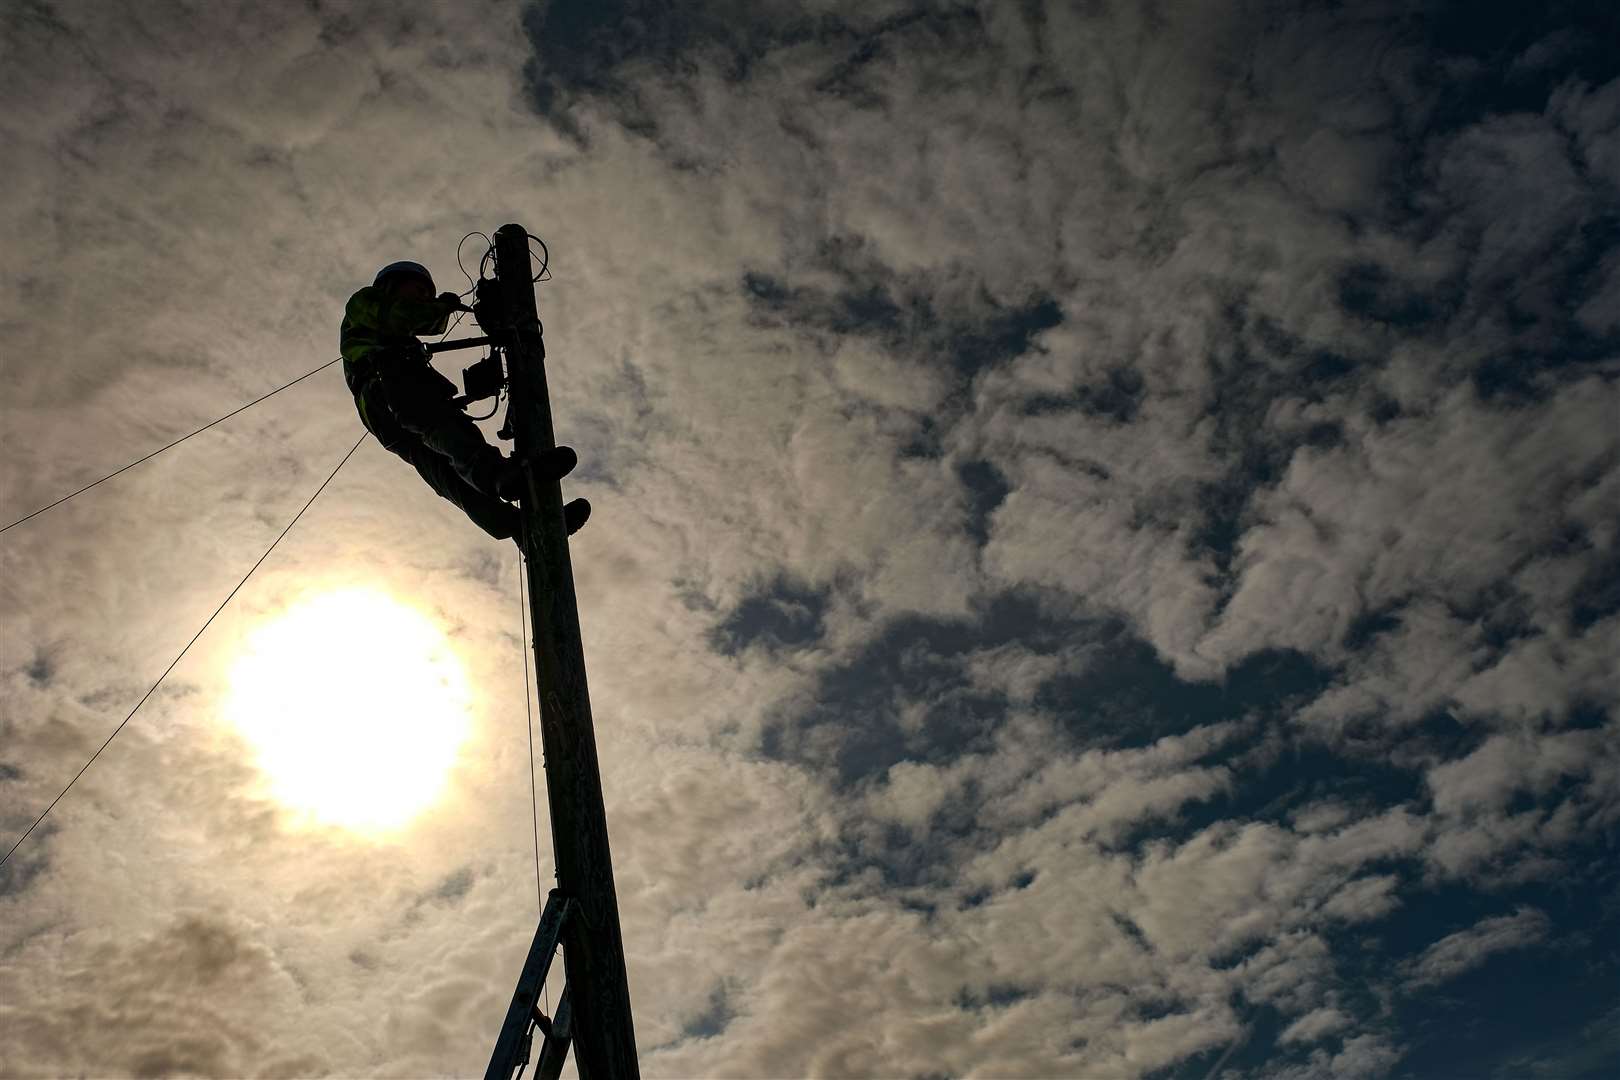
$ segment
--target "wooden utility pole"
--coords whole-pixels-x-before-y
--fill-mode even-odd
[[[535,1075],[556,1074],[571,1034],[582,1080],[635,1080],[639,1072],[599,768],[559,481],[536,476],[531,469],[521,507],[545,768],[557,885],[539,928],[487,1075],[508,1080],[520,1057],[526,1059],[535,994],[558,939],[563,947],[568,1010],[542,1026],[548,1035]],[[495,274],[500,302],[511,323],[504,331],[509,373],[509,416],[518,457],[556,446],[545,370],[543,333],[536,309],[527,229],[510,223],[495,233]]]

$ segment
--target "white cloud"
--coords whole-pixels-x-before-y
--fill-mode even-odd
[[[1395,875],[1377,875],[1354,880],[1346,885],[1324,903],[1321,909],[1324,914],[1352,923],[1373,920],[1388,914],[1401,904],[1396,892],[1400,882]]]
[[[1335,1008],[1325,1007],[1311,1011],[1287,1026],[1279,1037],[1280,1042],[1286,1043],[1319,1041],[1326,1036],[1335,1034],[1351,1024],[1351,1018]]]
[[[1440,984],[1485,964],[1493,954],[1522,948],[1538,943],[1547,936],[1551,928],[1545,914],[1533,908],[1521,908],[1512,915],[1486,918],[1466,929],[1447,936],[1429,946],[1406,969],[1408,985],[1415,988]]]

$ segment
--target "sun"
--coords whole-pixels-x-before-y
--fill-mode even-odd
[[[469,727],[470,697],[465,673],[444,635],[428,616],[378,590],[357,588],[325,593],[304,601],[250,634],[230,673],[227,714],[252,747],[272,794],[303,823],[337,826],[364,833],[386,833],[401,828],[439,799]]]

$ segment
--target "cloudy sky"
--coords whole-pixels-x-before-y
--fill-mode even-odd
[[[1620,64],[1610,3],[1007,2],[198,4],[15,1],[1,11],[0,518],[7,523],[334,357],[343,301],[385,261],[417,258],[457,290],[456,239],[518,220],[549,242],[554,280],[540,286],[558,431],[583,460],[566,489],[597,507],[573,548],[643,1073],[670,1077],[1591,1077],[1620,1057]],[[0,871],[0,1075],[431,1076],[481,1072],[538,915],[516,548],[488,538],[368,440],[82,780]],[[334,368],[0,537],[0,838],[7,848],[106,738],[362,434]]]

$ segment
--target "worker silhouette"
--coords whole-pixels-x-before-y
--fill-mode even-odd
[[[435,286],[428,270],[417,262],[401,261],[383,266],[370,286],[359,289],[347,302],[340,333],[344,372],[362,423],[386,449],[409,462],[437,493],[462,509],[474,523],[497,540],[517,535],[520,515],[512,505],[525,491],[524,463],[504,456],[486,441],[475,423],[453,401],[457,386],[433,368],[418,335],[445,333],[450,315],[463,307],[457,294],[446,292],[434,297]],[[578,459],[572,448],[561,446],[529,456],[529,463],[540,475],[558,479],[570,472]],[[590,514],[590,504],[577,498],[564,507],[568,533],[578,531]]]

